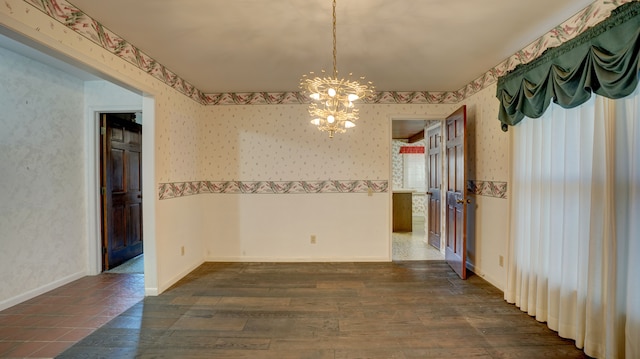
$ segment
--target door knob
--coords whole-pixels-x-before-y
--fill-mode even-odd
[[[433,193],[431,192],[426,192],[426,195],[433,195]]]
[[[463,199],[456,199],[456,203],[460,204],[465,203],[465,200]],[[472,200],[468,199],[467,198],[466,203],[470,204],[472,202],[470,201]]]

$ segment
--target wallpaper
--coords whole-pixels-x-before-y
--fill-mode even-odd
[[[392,140],[392,148],[391,152],[392,160],[392,189],[399,189],[403,188],[404,184],[404,160],[403,156],[399,152],[401,147],[407,143],[402,141],[396,140]]]
[[[467,130],[468,134],[467,145],[467,188],[469,193],[501,198],[506,198],[507,186],[507,181],[509,174],[509,134],[502,131],[497,120],[498,106],[498,100],[495,96],[496,84],[493,84],[465,100],[467,107]]]
[[[200,193],[227,193],[236,187],[244,193],[332,193],[337,190],[342,192],[357,193],[362,191],[386,192],[389,185],[390,118],[397,114],[422,116],[435,115],[445,116],[453,110],[453,105],[372,105],[366,104],[361,107],[361,117],[355,128],[346,133],[330,139],[326,133],[320,132],[310,123],[306,105],[236,106],[206,106],[196,123],[183,123],[176,117],[165,135],[183,145],[166,153],[171,159],[171,181],[159,181],[159,198],[165,199]]]
[[[274,105],[270,106],[213,106],[205,107],[207,114],[199,125],[198,153],[194,154],[201,165],[200,178],[208,180],[277,181],[303,180],[307,181],[342,180],[373,180],[388,179],[388,119],[362,106],[360,119],[353,130],[330,139],[327,134],[319,131],[312,125],[305,105]]]
[[[498,103],[498,99],[494,96],[497,84],[493,84],[465,101],[467,108],[469,133],[473,134],[469,137],[469,154],[470,160],[469,171],[471,178],[488,180],[505,179],[508,177],[509,148],[509,135],[503,132],[498,121],[496,121],[499,108]]]
[[[307,100],[299,92],[285,93],[237,93],[205,94],[127,41],[119,37],[66,0],[23,0],[36,8],[105,49],[137,67],[196,101],[207,105],[238,104],[288,104],[303,103]],[[611,11],[617,7],[632,0],[598,0],[562,24],[557,26],[546,34],[513,55],[461,89],[449,92],[422,92],[380,91],[369,103],[426,104],[457,103],[496,82],[498,77],[513,69],[519,64],[528,62],[536,58],[548,48],[557,46],[575,37],[588,28],[608,17]],[[10,11],[15,11],[9,2],[4,2]]]
[[[34,288],[47,285],[57,280],[84,272],[86,243],[84,228],[86,212],[84,197],[84,167],[83,85],[82,81],[57,70],[0,48],[0,128],[0,227],[1,231],[0,270],[2,276],[0,288],[0,303]]]
[[[391,164],[393,189],[402,189],[404,185],[404,155],[399,153],[401,146],[424,146],[424,140],[409,144],[403,141],[396,140],[392,140],[392,148],[391,152],[392,162]],[[425,213],[425,198],[424,194],[420,194],[414,193],[412,197],[412,207],[413,215],[421,215]]]

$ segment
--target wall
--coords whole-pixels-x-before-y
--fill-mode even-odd
[[[86,270],[86,256],[85,225],[86,213],[84,173],[86,169],[84,160],[83,83],[80,79],[7,50],[0,48],[0,173],[0,273],[2,280],[0,287],[0,310],[84,275]]]
[[[36,1],[30,3],[20,0],[6,0],[0,10],[0,32],[92,73],[101,78],[143,94],[143,110],[145,114],[143,129],[143,177],[144,187],[143,194],[145,242],[145,286],[147,294],[157,294],[170,286],[185,273],[201,264],[203,259],[202,251],[187,251],[184,257],[174,249],[174,243],[179,239],[187,241],[190,248],[202,248],[202,237],[176,238],[193,230],[191,219],[198,208],[194,207],[187,211],[177,202],[158,203],[158,182],[176,178],[191,178],[198,170],[193,168],[176,175],[175,166],[181,167],[186,158],[180,157],[178,149],[192,145],[181,141],[195,135],[179,127],[183,123],[198,123],[197,119],[203,117],[202,106],[181,92],[189,88],[180,79],[170,80],[171,73],[155,70],[148,72],[141,69],[133,62],[129,62],[95,42],[105,38],[86,37],[74,31],[65,14],[54,13],[62,19],[50,17],[47,12],[56,9]],[[87,254],[86,247],[90,239],[85,237],[82,242],[78,275],[87,273]],[[68,225],[69,218],[81,218],[82,223],[86,222],[88,199],[80,197],[80,216],[68,216],[59,225]],[[49,281],[52,286],[69,278],[55,269]],[[28,289],[17,284],[7,289],[22,296],[33,295]],[[74,179],[80,185],[73,188],[84,189],[86,178],[80,169]],[[81,127],[75,151],[89,141]],[[43,207],[56,205],[49,195],[41,198]],[[41,85],[41,89],[55,88],[55,82],[47,81]],[[47,170],[35,172],[34,177],[47,178]],[[76,28],[91,31],[96,29],[83,23]],[[80,101],[78,118],[84,118],[84,109]],[[85,17],[74,17],[74,20],[93,22]],[[136,60],[134,52],[122,51]],[[82,83],[79,81],[79,96],[83,95]],[[110,44],[120,46],[119,42],[106,41]],[[89,231],[80,229],[81,236]],[[18,152],[27,150],[16,148]],[[68,264],[75,268],[75,263]]]
[[[406,142],[397,140],[392,140],[392,146],[391,153],[392,161],[391,159],[392,169],[392,189],[402,189],[404,186],[404,159],[403,155],[399,153],[401,147],[408,144]]]
[[[158,293],[162,292],[204,262],[203,242],[206,233],[203,229],[206,213],[203,209],[198,198],[186,197],[168,201],[157,201],[155,218],[156,226]],[[155,187],[151,189],[154,199],[158,199],[158,182],[165,182],[170,179],[181,180],[197,178],[199,171],[198,157],[193,154],[198,152],[199,121],[204,117],[204,107],[168,88],[169,96],[156,97],[156,119],[157,125],[155,154],[157,179]],[[183,256],[181,247],[185,248]],[[145,228],[145,239],[147,233]]]
[[[405,141],[396,140],[392,140],[392,147],[391,151],[392,163],[392,189],[404,189],[404,155],[399,153],[400,147],[407,146],[425,146],[424,139],[410,144]],[[421,217],[425,215],[425,194],[416,192],[412,196],[412,213],[414,217]],[[426,163],[426,159],[423,154],[422,156]],[[416,154],[412,154],[409,156],[417,156]]]
[[[353,190],[283,193],[239,191],[200,194],[205,215],[205,251],[208,260],[257,260],[284,261],[305,260],[309,261],[390,260],[390,175],[391,117],[398,115],[442,116],[452,109],[450,105],[370,105],[361,105],[361,118],[353,130],[330,139],[309,123],[306,105],[234,106],[210,106],[205,108],[206,116],[200,121],[199,130],[198,162],[201,166],[198,178],[223,187],[235,185],[235,181],[260,183],[266,186],[283,186],[292,184],[329,183],[336,180],[343,183],[375,181],[385,183],[384,188],[374,188],[370,197],[366,188],[357,187]],[[314,246],[310,242],[310,235],[317,235],[317,242]],[[189,159],[193,154],[183,153]]]
[[[467,106],[467,131],[468,135],[467,152],[467,179],[471,182],[468,191],[472,200],[469,210],[471,229],[468,241],[468,262],[473,271],[500,289],[505,288],[507,263],[500,264],[500,257],[506,258],[506,250],[508,235],[508,216],[507,183],[509,176],[509,145],[511,137],[500,129],[500,123],[497,119],[499,102],[495,96],[496,88],[495,84],[486,88],[464,101]]]

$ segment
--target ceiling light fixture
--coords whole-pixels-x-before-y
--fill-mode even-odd
[[[329,132],[329,137],[333,139],[334,133],[344,133],[349,128],[355,127],[355,121],[359,118],[358,109],[354,107],[354,101],[368,97],[373,94],[374,88],[371,82],[361,85],[358,81],[342,78],[338,79],[336,40],[336,0],[333,0],[332,24],[333,28],[333,77],[314,77],[314,72],[310,72],[311,76],[303,75],[300,84],[302,91],[312,99],[308,111],[314,119],[310,122],[317,126],[319,130]],[[359,79],[364,80],[364,76]]]

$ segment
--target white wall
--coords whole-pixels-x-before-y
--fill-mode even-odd
[[[377,193],[369,196],[365,193],[349,193],[345,194],[292,194],[286,195],[264,194],[235,194],[199,195],[205,208],[209,208],[204,217],[206,237],[205,248],[207,260],[216,261],[386,261],[390,259],[388,236],[389,231],[387,206],[389,197],[384,193]],[[310,240],[312,234],[316,236],[316,243],[312,244]]]
[[[82,276],[86,273],[86,249],[85,232],[86,212],[84,175],[85,167],[83,93],[83,82],[77,78],[4,49],[0,48],[0,139],[0,274],[2,281],[0,288],[0,310]]]
[[[201,196],[190,196],[164,201],[159,201],[156,207],[156,220],[160,223],[164,223],[162,233],[158,233],[157,237],[162,245],[157,248],[157,274],[160,279],[157,293],[161,293],[190,272],[204,262],[205,254],[203,247],[204,236],[203,227],[206,214],[203,209]]]

